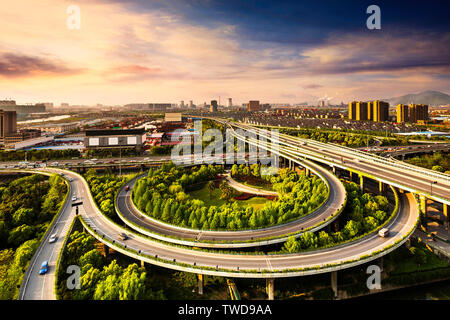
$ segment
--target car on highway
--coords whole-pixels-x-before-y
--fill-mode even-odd
[[[44,261],[41,265],[39,272],[40,275],[42,275],[46,273],[47,273],[48,269],[48,261],[46,261],[48,260]]]
[[[389,235],[389,230],[387,228],[383,228],[379,230],[378,234],[379,236],[384,238],[387,237],[388,233]]]
[[[120,233],[119,236],[122,240],[127,240],[129,237],[124,233]]]
[[[129,186],[128,185],[125,187],[125,191],[129,191]]]
[[[68,180],[69,182],[73,182],[74,180],[74,179],[70,177]]]
[[[56,234],[52,234],[49,239],[49,243],[54,243],[57,239],[57,235]]]
[[[72,198],[72,201],[76,201],[77,199],[78,198],[74,195]]]

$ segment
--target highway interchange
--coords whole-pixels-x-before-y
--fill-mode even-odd
[[[264,278],[286,277],[335,271],[370,261],[390,252],[407,240],[416,227],[419,213],[417,201],[412,193],[423,195],[446,204],[450,202],[450,176],[433,172],[392,160],[384,159],[348,148],[279,134],[278,139],[265,143],[268,148],[273,143],[279,145],[279,155],[301,166],[307,164],[311,165],[324,164],[334,169],[344,169],[392,185],[405,191],[399,194],[399,209],[395,217],[389,223],[390,237],[382,238],[375,233],[343,245],[330,248],[295,254],[262,255],[254,254],[229,254],[196,250],[189,247],[175,246],[165,242],[155,240],[114,223],[103,215],[95,204],[86,182],[82,176],[70,171],[54,168],[37,169],[37,172],[63,173],[74,180],[70,183],[72,191],[83,203],[80,207],[79,215],[88,232],[109,247],[142,261],[174,269],[203,274],[237,277]],[[25,299],[45,299],[53,297],[43,295],[42,291],[50,291],[49,285],[52,281],[51,273],[43,277],[31,276],[24,280],[26,291],[18,298]],[[62,238],[72,221],[73,208],[66,204],[59,214],[59,219],[50,227]],[[54,255],[61,248],[53,243],[53,250],[38,250],[34,258],[38,266],[42,260]],[[254,131],[255,128],[242,124],[226,123],[229,127]],[[123,232],[131,235],[128,240],[121,240],[119,236]],[[260,142],[241,137],[236,133],[237,137],[253,144]],[[50,271],[55,268],[54,260],[50,260]],[[119,194],[118,202],[128,198]],[[433,188],[431,195],[430,184],[435,181]],[[257,130],[259,135],[265,135],[264,131]],[[29,274],[38,274],[32,268]],[[159,228],[158,232],[168,232]],[[306,223],[309,218],[299,222]],[[189,238],[190,234],[183,237]],[[256,232],[268,232],[261,230]]]

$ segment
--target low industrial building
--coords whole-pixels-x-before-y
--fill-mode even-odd
[[[29,139],[22,141],[13,143],[5,144],[5,149],[10,150],[18,150],[30,148],[36,146],[47,144],[53,141],[55,137],[51,136],[43,136],[35,138]]]
[[[86,135],[84,141],[86,149],[93,149],[116,148],[136,148],[137,152],[142,152],[142,148],[146,140],[146,135],[144,127],[139,129],[121,129],[99,130],[86,130]]]
[[[43,132],[51,133],[56,134],[61,133],[65,133],[80,127],[80,123],[78,122],[72,122],[68,123],[53,123],[40,125],[30,126],[29,128],[37,129]]]

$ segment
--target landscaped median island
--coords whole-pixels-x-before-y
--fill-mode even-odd
[[[138,180],[133,190],[132,198],[137,208],[152,218],[181,227],[206,230],[244,230],[264,228],[293,221],[314,211],[327,199],[328,189],[324,182],[317,176],[308,177],[304,174],[299,174],[289,169],[280,169],[276,175],[260,175],[256,178],[271,184],[273,190],[278,192],[278,197],[270,196],[253,196],[252,194],[239,192],[231,187],[223,177],[223,170],[221,166],[206,166],[187,168],[176,167],[172,164],[165,164],[159,169],[149,171],[148,176]],[[257,164],[250,168],[244,169],[247,174],[254,176],[263,171]]]
[[[111,219],[115,220],[117,216],[115,212],[114,203],[116,194],[125,183],[135,177],[138,174],[119,176],[109,173],[99,175],[95,169],[89,169],[84,175],[85,178],[88,184],[94,199],[101,212]]]

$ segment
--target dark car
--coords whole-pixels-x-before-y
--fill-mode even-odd
[[[122,233],[119,235],[122,240],[127,240],[129,237],[124,233]]]

